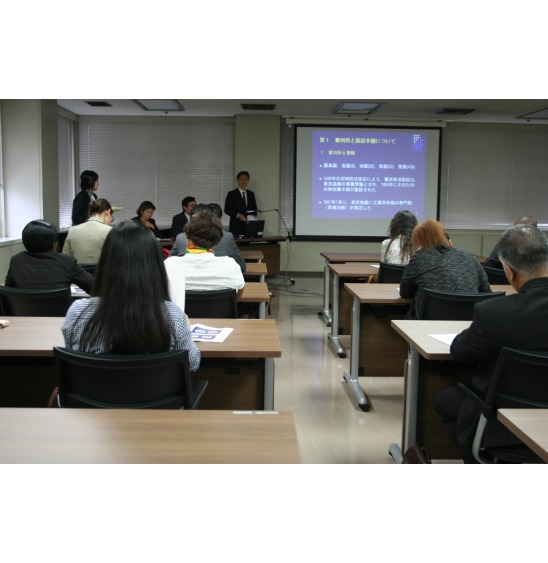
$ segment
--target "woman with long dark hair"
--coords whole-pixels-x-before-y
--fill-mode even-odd
[[[80,176],[80,191],[73,201],[72,214],[72,225],[74,226],[86,222],[89,217],[90,205],[91,202],[97,199],[96,191],[99,189],[99,177],[96,172],[89,170],[84,170]]]
[[[414,227],[417,225],[417,220],[414,214],[409,211],[406,210],[397,212],[389,224],[388,235],[389,238],[384,240],[381,244],[381,262],[392,264],[407,265],[415,252],[411,238]]]
[[[130,354],[160,353],[171,350],[188,350],[191,370],[198,369],[200,362],[200,352],[192,340],[188,320],[183,311],[171,302],[161,248],[148,229],[138,222],[127,220],[112,228],[105,241],[98,264],[91,298],[78,300],[71,306],[61,327],[67,348],[95,353]]]

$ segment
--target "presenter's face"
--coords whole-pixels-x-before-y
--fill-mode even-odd
[[[192,201],[185,207],[183,209],[186,214],[190,215],[191,210],[196,206],[196,202],[194,201]]]
[[[249,182],[249,177],[245,175],[241,175],[237,180],[238,187],[243,190],[245,190],[246,189]]]

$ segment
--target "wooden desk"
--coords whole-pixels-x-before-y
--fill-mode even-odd
[[[366,263],[330,263],[328,266],[333,274],[333,284],[331,334],[328,334],[328,339],[334,348],[339,357],[343,358],[346,357],[346,352],[339,339],[338,335],[346,333],[344,327],[349,325],[345,322],[347,317],[350,319],[351,306],[343,306],[352,300],[345,300],[345,296],[350,294],[344,291],[341,296],[340,287],[340,278],[365,278],[369,281],[373,276],[378,275],[379,268]],[[340,325],[340,319],[344,319],[342,327]]]
[[[325,259],[324,272],[324,308],[317,314],[323,317],[327,326],[331,326],[332,320],[329,299],[330,293],[331,278],[329,264],[333,263],[356,262],[380,262],[380,253],[362,253],[340,252],[321,252],[320,255]]]
[[[499,409],[497,412],[497,419],[511,431],[546,463],[548,463],[548,409]]]
[[[362,320],[361,304],[398,305],[404,305],[410,303],[412,299],[405,299],[400,297],[398,292],[399,284],[374,284],[350,283],[344,285],[345,290],[349,292],[353,299],[352,313],[350,372],[344,372],[344,378],[350,385],[358,401],[359,407],[364,411],[368,411],[370,406],[364,393],[359,384],[358,380],[360,365],[371,365],[372,369],[383,370],[378,374],[384,376],[403,375],[403,366],[406,356],[406,346],[396,339],[391,339],[390,318],[386,318],[385,322],[370,323],[366,330],[380,329],[372,342],[373,350],[369,349],[369,357],[364,359],[360,363],[360,356],[363,352],[360,335]],[[372,363],[373,355],[378,362],[376,366]],[[401,316],[405,315],[406,309],[402,307]],[[374,373],[367,373],[367,375],[374,375]]]
[[[234,238],[241,251],[248,250],[259,251],[263,253],[263,259],[267,266],[267,275],[275,275],[280,273],[280,242],[287,240],[287,237],[281,236],[268,236],[266,237],[251,239],[244,239]]]
[[[293,413],[259,413],[258,414],[217,411],[59,409],[50,408],[35,409],[0,408],[0,463],[88,463],[115,464],[224,463],[299,463],[299,453]]]
[[[218,327],[231,327],[235,329],[223,343],[197,343],[202,355],[202,367],[192,377],[211,380],[201,404],[203,408],[274,410],[274,358],[281,357],[281,349],[275,321],[271,319],[259,320],[219,319],[191,319],[192,324],[198,323]],[[53,360],[53,346],[64,346],[64,340],[60,329],[63,317],[7,317],[11,326],[0,330],[0,384],[2,391],[0,406],[17,406],[36,407],[45,406],[52,390],[58,383]],[[225,368],[234,364],[240,373],[226,375]]]
[[[259,277],[260,282],[264,282],[266,276],[268,272],[266,263],[262,262],[258,263],[251,262],[246,264],[246,270],[243,274],[245,279],[252,277]]]
[[[256,250],[241,250],[240,253],[245,261],[249,261],[251,262],[255,261],[258,262],[262,262],[264,258],[264,255],[262,251]]]

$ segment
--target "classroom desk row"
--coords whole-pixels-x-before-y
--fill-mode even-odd
[[[293,413],[255,412],[152,410],[137,410],[0,408],[0,463],[130,463],[147,464],[190,463],[194,464],[217,463],[299,463],[299,452]]]
[[[200,323],[208,326],[233,328],[233,332],[222,343],[198,342],[202,357],[201,368],[194,374],[193,379],[207,379],[210,383],[201,403],[202,409],[245,410],[274,410],[274,394],[275,358],[281,357],[281,348],[275,321],[271,319],[259,320],[229,319],[190,319],[193,324]],[[40,407],[46,405],[52,390],[58,383],[53,358],[53,346],[64,346],[64,340],[60,329],[63,317],[6,317],[10,322],[10,327],[0,330],[0,407]]]
[[[470,379],[473,373],[472,367],[456,366],[449,352],[449,346],[429,337],[434,332],[456,334],[468,326],[471,321],[430,321],[404,320],[406,305],[412,300],[399,297],[398,284],[347,283],[343,288],[353,297],[351,330],[350,371],[342,373],[362,411],[369,411],[370,404],[359,382],[359,376],[403,376],[406,362],[408,363],[406,376],[404,380],[404,395],[402,437],[402,451],[417,441],[426,446],[437,459],[451,459],[458,456],[458,452],[445,436],[433,410],[433,399],[436,393],[443,388],[455,383],[457,379]],[[426,364],[423,373],[419,377],[420,355],[425,359],[443,361],[441,365]],[[510,285],[492,286],[492,291],[504,291],[508,294],[515,291]],[[439,376],[442,369],[443,377]]]

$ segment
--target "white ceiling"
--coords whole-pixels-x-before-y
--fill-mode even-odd
[[[355,100],[291,100],[287,99],[271,100],[238,100],[234,99],[216,100],[182,100],[178,102],[184,107],[185,111],[179,112],[169,112],[168,115],[178,115],[186,117],[231,117],[242,114],[250,114],[279,115],[283,117],[306,117],[317,118],[358,119],[363,120],[365,116],[340,116],[333,113],[338,104],[343,101],[358,102],[358,101],[383,103],[368,119],[374,121],[388,120],[476,122],[507,123],[527,123],[528,121],[519,117],[530,113],[546,110],[543,115],[544,119],[530,119],[530,123],[548,124],[548,100],[385,100],[381,99]],[[102,99],[113,107],[92,107],[83,100],[57,100],[59,106],[79,116],[164,116],[166,112],[146,111],[134,100],[112,99]],[[242,110],[241,103],[275,104],[275,109],[270,111]],[[451,114],[442,115],[438,113],[442,108],[473,109],[474,111],[465,115]]]

